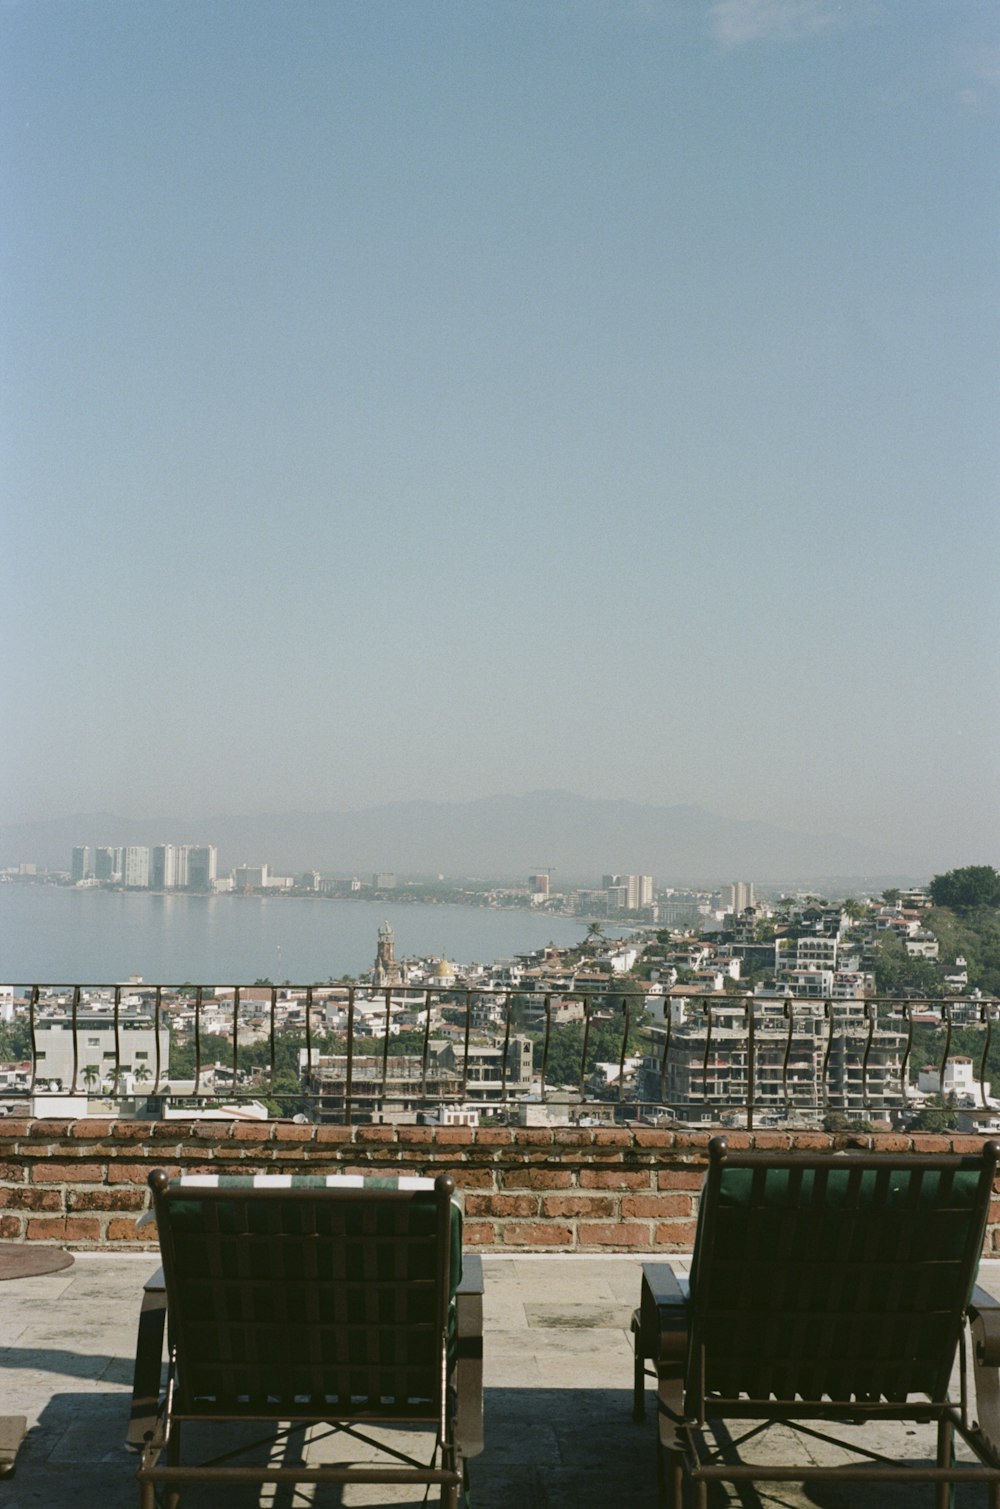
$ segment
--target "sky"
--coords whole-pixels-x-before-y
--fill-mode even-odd
[[[959,863],[1000,861],[998,626],[1000,14],[990,0],[236,0],[6,0],[1,6],[0,474],[6,609],[0,691],[0,821],[18,822],[99,810],[135,817],[348,809],[407,799],[459,800],[549,787],[769,821]]]

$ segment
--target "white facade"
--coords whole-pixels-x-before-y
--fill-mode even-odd
[[[148,888],[150,883],[151,863],[151,853],[148,846],[126,846],[123,851],[123,869],[122,873],[123,883],[126,888]]]
[[[115,1077],[116,1064],[120,1080],[131,1075],[140,1086],[153,1087],[157,1062],[156,1035],[150,1017],[120,1014],[117,1032],[118,1050],[113,1015],[109,1009],[98,1012],[81,1009],[77,1016],[75,1038],[76,1090],[98,1093]],[[68,1092],[74,1080],[74,1035],[72,1018],[68,1016],[42,1018],[36,1027],[36,1080],[59,1085]],[[160,1079],[165,1080],[169,1067],[169,1029],[161,1024],[159,1031],[159,1057]]]

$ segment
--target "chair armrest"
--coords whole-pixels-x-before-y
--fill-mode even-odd
[[[131,1449],[141,1450],[154,1428],[159,1405],[164,1329],[166,1314],[166,1294],[164,1274],[161,1266],[145,1284],[138,1326],[130,1418],[125,1444]]]
[[[973,1325],[977,1361],[986,1366],[1000,1366],[1000,1302],[980,1286],[976,1284],[968,1308],[969,1318]]]
[[[642,1354],[658,1364],[683,1361],[686,1353],[688,1322],[688,1287],[667,1263],[644,1264],[639,1313],[639,1338]]]
[[[463,1253],[463,1276],[456,1292],[456,1353],[455,1372],[456,1404],[456,1440],[461,1457],[468,1458],[481,1454],[483,1447],[483,1311],[484,1277],[481,1256]]]

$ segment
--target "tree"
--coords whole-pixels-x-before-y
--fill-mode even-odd
[[[973,865],[958,868],[933,877],[930,887],[931,898],[935,906],[947,907],[961,913],[985,907],[994,908],[1000,907],[1000,874],[993,866]]]
[[[587,950],[597,949],[603,947],[605,943],[604,926],[598,921],[592,921],[587,924],[586,936],[582,947]]]
[[[954,1109],[949,1105],[944,1104],[940,1096],[933,1096],[929,1098],[927,1106],[914,1117],[910,1124],[910,1130],[940,1133],[954,1129],[957,1119]]]
[[[879,936],[875,946],[875,972],[876,990],[879,995],[893,995],[905,990],[915,991],[932,999],[942,994],[943,984],[937,965],[923,958],[909,956],[902,940],[892,933],[887,932]]]
[[[88,1063],[83,1070],[82,1077],[87,1090],[92,1092],[99,1081],[99,1072],[96,1066]]]
[[[889,906],[894,906],[899,902],[901,894],[900,889],[891,887],[884,890],[882,894],[882,899],[885,904]]]

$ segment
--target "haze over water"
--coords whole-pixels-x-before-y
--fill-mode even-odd
[[[579,919],[477,907],[272,897],[152,895],[49,887],[4,885],[0,887],[0,980],[6,983],[109,983],[140,975],[149,983],[251,983],[258,978],[307,984],[367,971],[375,959],[377,927],[386,919],[394,929],[397,957],[443,954],[454,962],[490,962],[552,942],[565,945],[582,940],[586,928]]]

